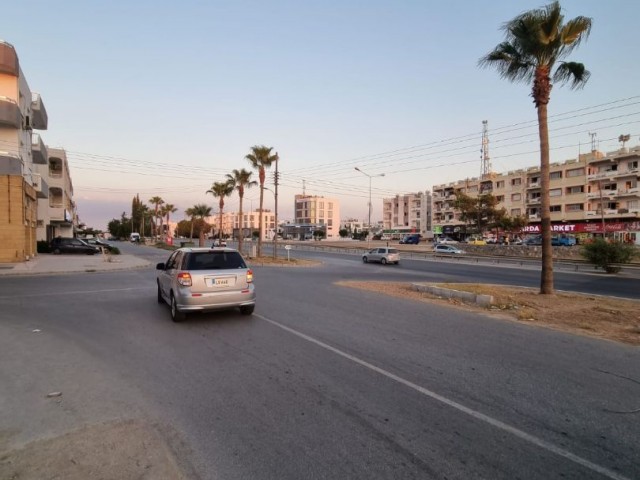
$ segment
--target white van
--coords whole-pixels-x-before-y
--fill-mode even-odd
[[[141,242],[140,241],[140,234],[138,233],[131,233],[130,236],[130,242],[137,243]]]

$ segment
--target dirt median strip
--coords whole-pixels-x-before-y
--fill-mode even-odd
[[[139,479],[168,480],[182,480],[186,478],[178,466],[178,462],[169,447],[156,430],[142,421],[134,420],[126,420],[86,426],[57,437],[33,441],[20,448],[0,453],[0,479],[36,480],[49,479],[80,480],[94,479],[109,480],[130,480]]]

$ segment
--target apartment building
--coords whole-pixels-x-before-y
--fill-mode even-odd
[[[238,238],[240,232],[242,229],[243,238],[248,238],[252,236],[252,232],[259,231],[260,219],[260,208],[249,212],[243,211],[242,220],[238,212],[223,212],[222,221],[222,225],[223,237],[227,237]],[[275,214],[268,209],[263,209],[262,222],[263,220],[263,240],[272,240],[276,230],[276,223]],[[215,228],[216,236],[220,226],[220,218],[218,214],[207,218],[207,222]]]
[[[295,195],[294,216],[294,224],[316,225],[320,226],[326,230],[326,239],[338,239],[340,226],[340,206],[338,200],[319,196],[314,196],[302,194]]]
[[[21,262],[32,258],[36,253],[37,201],[48,197],[47,183],[37,174],[35,165],[47,163],[46,150],[39,136],[33,134],[33,129],[46,130],[48,125],[47,113],[41,97],[36,93],[31,91],[19,64],[18,56],[13,45],[0,40],[0,262]]]
[[[383,199],[383,227],[384,233],[399,236],[406,233],[419,233],[425,237],[429,236],[432,229],[431,220],[432,196],[429,190],[424,192],[411,193]]]
[[[37,241],[50,241],[56,237],[73,237],[78,223],[76,207],[73,197],[73,187],[65,149],[58,148],[46,148],[47,161],[44,165],[40,164],[36,165],[36,172],[40,179],[48,184],[49,195],[47,199],[38,200],[37,235]]]
[[[606,154],[596,151],[581,155],[576,159],[550,165],[550,184],[549,189],[552,230],[576,233],[602,233],[603,227],[607,234],[617,232],[633,241],[640,240],[640,226],[639,222],[640,196],[638,190],[640,147],[624,149]],[[540,232],[541,194],[541,180],[540,167],[511,171],[501,174],[493,173],[484,178],[471,178],[433,187],[433,223],[436,231],[459,239],[467,236],[466,227],[454,205],[457,194],[462,193],[473,197],[487,193],[494,195],[499,202],[498,207],[504,208],[510,216],[525,216],[529,223],[525,231]]]

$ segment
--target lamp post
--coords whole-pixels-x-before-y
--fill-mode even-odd
[[[372,202],[372,178],[377,177],[382,177],[386,175],[384,173],[373,175],[368,174],[357,167],[354,167],[356,171],[361,173],[369,178],[369,193],[368,216],[368,227],[369,229],[368,234],[369,238],[371,231],[371,224]]]

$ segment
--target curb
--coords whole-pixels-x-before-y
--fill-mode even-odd
[[[416,283],[412,283],[411,286],[412,290],[429,293],[438,296],[446,298],[456,298],[479,305],[483,307],[490,307],[493,302],[493,296],[489,295],[476,294],[469,292],[461,291],[435,286]]]

